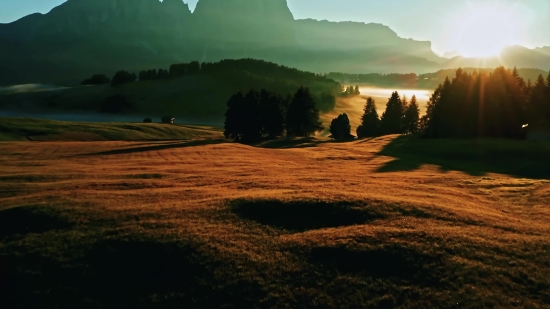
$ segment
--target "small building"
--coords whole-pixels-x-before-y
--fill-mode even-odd
[[[525,134],[526,140],[544,142],[550,142],[550,122],[546,121],[535,121],[525,126]]]

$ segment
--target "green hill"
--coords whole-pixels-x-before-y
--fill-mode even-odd
[[[116,95],[123,96],[131,107],[123,109],[120,114],[140,115],[140,117],[155,117],[169,116],[189,118],[205,118],[216,121],[223,121],[227,100],[238,91],[246,92],[252,88],[263,89],[286,96],[292,94],[301,86],[309,87],[314,95],[321,97],[322,93],[336,95],[341,89],[340,84],[331,79],[312,73],[306,72],[264,61],[249,59],[227,60],[214,63],[203,63],[200,72],[162,79],[128,83],[115,87],[109,85],[83,86],[60,88],[24,90],[27,88],[14,90],[4,89],[0,94],[0,109],[42,113],[47,114],[69,112],[77,112],[96,113],[100,112],[102,103]],[[320,102],[318,107],[322,110],[327,111],[334,109],[334,102]]]
[[[96,123],[74,122],[47,120],[23,118],[0,118],[0,141],[16,141],[20,140],[43,141],[101,141],[124,140],[130,141],[141,140],[161,140],[215,138],[222,137],[221,132],[215,128],[205,127],[173,125],[152,123],[148,124],[142,123]]]

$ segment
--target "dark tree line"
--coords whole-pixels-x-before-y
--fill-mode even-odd
[[[357,134],[359,138],[370,137],[391,134],[416,134],[419,130],[420,122],[418,101],[414,95],[409,103],[406,97],[401,98],[398,92],[393,92],[386,105],[385,111],[380,118],[376,109],[375,101],[370,96],[367,100],[361,120],[361,124],[357,129]]]
[[[111,81],[110,80],[106,75],[102,74],[96,74],[91,77],[91,78],[85,80],[80,84],[83,85],[96,85],[107,84]]]
[[[344,89],[343,90],[341,93],[342,96],[352,96],[359,95],[360,93],[359,87],[357,84],[354,88],[354,86],[349,86]]]
[[[136,81],[137,77],[135,73],[131,73],[127,71],[121,70],[116,73],[111,81],[111,86],[115,87],[123,84],[132,82]]]
[[[466,73],[461,69],[457,70],[455,78],[451,80],[447,78],[435,91],[428,102],[427,113],[422,122],[426,137],[440,138],[473,137],[521,138],[524,134],[522,128],[524,124],[543,122],[550,123],[550,73],[546,80],[540,74],[534,85],[520,77],[516,69],[511,70],[501,67],[489,73],[485,72],[478,72]]]
[[[225,130],[224,134],[227,139],[231,138],[236,141],[248,143],[281,136],[286,132],[287,136],[309,136],[323,129],[322,125],[319,119],[319,111],[316,107],[316,101],[314,97],[310,92],[308,88],[300,87],[293,97],[286,97],[264,90],[259,91],[251,90],[247,94],[238,93],[232,96],[227,103],[228,108],[226,113]]]
[[[185,76],[206,75],[230,85],[233,89],[237,89],[243,92],[249,89],[268,89],[283,96],[293,95],[296,89],[301,86],[309,88],[317,103],[317,108],[324,112],[332,111],[336,104],[336,96],[341,93],[341,85],[337,82],[322,75],[291,68],[266,61],[253,59],[239,59],[237,60],[222,60],[218,62],[199,63],[198,61],[174,64],[170,66],[169,70],[161,69],[142,70],[139,74],[139,81],[174,79]],[[127,71],[122,70],[116,73],[111,84],[114,87],[136,81],[138,77]],[[350,93],[358,92],[357,86]]]

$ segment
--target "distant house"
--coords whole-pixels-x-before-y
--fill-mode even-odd
[[[526,140],[535,141],[550,141],[550,122],[546,121],[537,121],[529,124],[524,128],[525,130],[525,134]]]

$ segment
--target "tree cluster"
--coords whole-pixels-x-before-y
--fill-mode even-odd
[[[131,73],[127,71],[121,70],[116,73],[111,81],[111,86],[115,87],[123,84],[132,82],[136,81],[137,77],[135,73]]]
[[[111,81],[110,80],[106,75],[102,74],[96,74],[91,77],[91,78],[85,80],[80,84],[83,85],[98,85],[107,84]]]
[[[419,78],[415,73],[404,74],[400,74],[396,73],[388,74],[371,73],[367,74],[352,74],[344,73],[332,72],[325,75],[325,77],[332,79],[341,83],[356,83],[373,85],[387,87],[416,87],[419,80]]]
[[[457,70],[455,78],[451,80],[447,78],[435,91],[428,102],[427,113],[421,121],[426,136],[436,138],[493,137],[502,138],[521,138],[524,134],[522,128],[525,124],[537,122],[550,122],[550,74],[546,80],[541,74],[534,85],[520,77],[516,69],[512,70],[500,67],[489,73],[483,71],[467,73],[461,69]]]
[[[139,81],[143,81],[154,80],[158,79],[158,74],[156,69],[153,69],[145,71],[140,71],[139,76]]]
[[[228,108],[226,113],[225,130],[224,134],[227,139],[231,138],[239,142],[243,142],[247,143],[259,141],[268,138],[272,138],[283,135],[285,131],[288,136],[309,136],[317,131],[322,130],[323,128],[319,119],[319,112],[316,107],[316,100],[307,88],[300,87],[293,97],[289,97],[285,98],[280,95],[264,90],[259,91],[251,90],[244,95],[240,92],[232,96],[227,103]]]
[[[416,96],[412,96],[410,103],[405,96],[401,98],[398,92],[393,92],[386,105],[385,111],[380,118],[376,109],[376,102],[370,96],[367,100],[361,120],[361,124],[357,129],[357,134],[359,138],[370,137],[391,134],[414,134],[418,132],[420,123],[419,108]]]
[[[169,75],[171,78],[175,78],[180,77],[187,75],[194,75],[199,74],[201,69],[200,64],[198,61],[194,61],[190,63],[185,63],[175,64],[171,65],[169,71]]]
[[[344,89],[343,90],[341,93],[342,96],[355,96],[360,94],[359,86],[357,84],[354,88],[354,86],[349,86]]]

